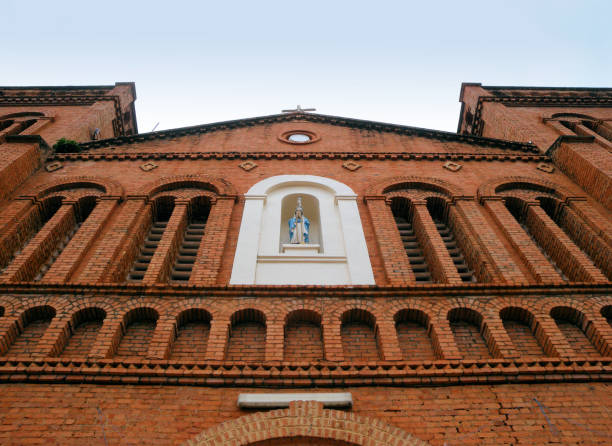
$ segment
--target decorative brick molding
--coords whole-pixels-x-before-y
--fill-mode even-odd
[[[460,186],[448,182],[437,178],[413,176],[396,177],[386,178],[376,183],[368,188],[365,194],[366,196],[377,196],[386,194],[395,190],[404,189],[417,189],[438,192],[449,198],[462,197],[466,195]]]
[[[186,188],[202,188],[206,190],[210,190],[216,194],[232,196],[237,196],[236,190],[230,182],[222,178],[213,177],[208,175],[200,174],[198,175],[184,175],[169,177],[162,177],[142,187],[137,194],[149,197],[153,197],[157,193],[167,190]]]
[[[308,152],[304,151],[294,152],[277,151],[273,152],[253,152],[249,151],[239,152],[230,151],[226,152],[214,151],[212,152],[159,152],[155,153],[149,152],[88,152],[72,154],[54,154],[49,157],[48,161],[119,161],[158,160],[180,160],[241,159],[264,160],[302,159],[309,160],[335,159],[340,160],[382,160],[399,161],[403,160],[432,161],[456,160],[473,161],[514,161],[537,162],[549,162],[550,158],[546,155],[531,153],[527,154],[521,153],[462,153],[376,152],[369,152],[365,154],[360,152]]]
[[[553,182],[534,177],[516,176],[510,177],[500,177],[489,181],[481,185],[478,189],[477,195],[479,202],[491,197],[495,197],[499,196],[498,190],[502,187],[505,189],[532,189],[536,188],[539,190],[550,193],[562,200],[573,199],[586,199],[582,195],[571,192],[564,187],[560,186]]]
[[[45,197],[51,193],[63,190],[82,188],[94,188],[102,191],[103,196],[121,198],[124,194],[123,187],[117,182],[108,178],[89,176],[70,176],[68,177],[61,177],[49,182],[26,191],[26,193],[20,195],[19,198],[27,198],[34,197],[39,199]]]
[[[528,153],[538,153],[537,147],[531,144],[470,135],[464,135],[453,133],[399,125],[317,114],[305,113],[293,113],[243,119],[156,132],[88,142],[82,146],[89,149],[141,142],[167,139],[219,131],[225,131],[237,128],[250,127],[259,124],[263,125],[282,122],[304,121],[369,130],[424,137],[436,140],[464,142],[481,146],[497,147],[508,150],[513,150]]]
[[[428,444],[399,429],[380,420],[336,410],[324,409],[322,403],[303,401],[291,403],[289,409],[279,410],[248,415],[221,424],[205,431],[193,439],[186,442],[182,446],[234,446],[255,444],[266,440],[281,439],[324,439],[348,442],[353,445],[374,446],[424,446]]]

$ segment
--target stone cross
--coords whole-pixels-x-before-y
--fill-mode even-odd
[[[296,109],[290,109],[282,110],[282,113],[301,113],[313,111],[317,111],[316,110],[315,108],[308,108],[302,109],[300,105],[297,105]]]

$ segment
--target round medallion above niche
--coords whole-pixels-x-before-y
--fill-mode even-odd
[[[309,144],[320,140],[320,137],[312,131],[302,130],[292,130],[284,132],[278,136],[279,140],[286,143],[298,145]]]

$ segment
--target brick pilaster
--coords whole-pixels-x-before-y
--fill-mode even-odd
[[[563,204],[559,213],[558,221],[560,226],[581,249],[588,254],[595,265],[606,275],[609,280],[612,280],[612,246],[607,244],[603,237],[594,230],[591,226],[587,225],[581,217],[571,208]]]
[[[542,253],[537,246],[508,210],[501,199],[487,199],[484,203],[484,205],[503,232],[526,265],[533,276],[538,283],[553,282],[561,282],[564,280]]]
[[[42,265],[49,257],[53,250],[57,248],[59,242],[72,228],[76,223],[73,202],[64,202],[54,215],[33,238],[22,251],[0,276],[0,282],[19,281],[29,281],[33,279]]]
[[[188,213],[188,203],[177,201],[162,237],[153,256],[143,279],[143,284],[151,284],[163,282],[167,280],[175,256],[182,238],[185,227],[187,223]]]
[[[104,281],[117,282],[124,278],[128,268],[135,255],[134,251],[138,249],[139,242],[144,236],[139,239],[136,235],[147,230],[141,228],[143,220],[150,221],[150,208],[145,212],[145,203],[143,198],[127,200],[117,211],[117,215],[114,221],[103,235],[99,244],[83,269],[77,276],[76,280],[91,283],[98,283]]]
[[[599,236],[612,248],[612,222],[603,215],[593,208],[594,207],[584,200],[569,199],[569,207],[579,215],[596,233]]]
[[[221,321],[214,319],[210,323],[210,328],[206,356],[206,360],[221,361],[224,359],[226,347],[227,346],[229,331],[229,320]]]
[[[279,320],[272,322],[268,321],[266,325],[266,332],[265,361],[282,361],[284,356],[284,321]]]
[[[453,284],[459,284],[463,283],[454,264],[430,214],[425,201],[415,201],[413,203],[413,226],[415,233],[418,238],[420,243],[423,248],[425,257],[433,275],[437,282]]]
[[[341,333],[341,324],[339,320],[332,323],[323,323],[322,327],[323,331],[323,338],[325,357],[326,361],[340,362],[344,360],[344,356]]]
[[[400,360],[404,359],[400,348],[395,325],[393,318],[388,318],[377,321],[378,334],[377,334],[379,347],[381,354],[381,359],[387,361]]]
[[[109,218],[117,203],[116,199],[99,200],[92,212],[83,223],[75,235],[45,275],[41,281],[43,283],[68,281],[79,265],[80,261],[91,247],[103,228]]]
[[[459,228],[468,228],[469,232],[468,242],[471,237],[478,242],[467,248],[463,242],[462,247],[467,256],[470,251],[471,263],[477,271],[481,270],[477,277],[486,277],[487,281],[496,282],[500,281],[508,283],[526,284],[529,280],[514,261],[497,235],[487,222],[482,214],[480,206],[476,202],[469,200],[460,200],[454,206],[450,206],[450,219],[458,219]],[[484,268],[486,274],[481,273]]]
[[[36,229],[38,223],[40,218],[40,208],[37,204],[33,205],[31,199],[13,200],[0,214],[0,267],[5,266],[11,259],[16,250],[20,248],[23,244]]]
[[[404,286],[416,283],[412,269],[404,248],[402,240],[396,225],[394,219],[390,206],[386,203],[385,197],[367,197],[366,201],[375,235],[377,244],[380,251],[387,279],[390,285],[399,286]]]
[[[190,277],[189,284],[198,285],[215,285],[226,246],[228,231],[235,199],[234,197],[218,197],[215,203],[211,208],[206,224],[205,232],[202,241],[198,250],[195,264],[192,273]]]
[[[601,272],[585,254],[580,250],[560,227],[556,225],[539,205],[531,204],[527,206],[526,218],[526,222],[535,238],[568,277],[570,281],[589,282],[605,282],[607,281]]]
[[[171,348],[175,339],[176,329],[176,317],[170,316],[160,317],[157,322],[154,334],[151,340],[147,354],[147,359],[167,359],[169,356]]]
[[[447,319],[443,319],[433,324],[428,328],[430,338],[431,338],[435,353],[437,358],[448,360],[458,360],[463,359],[455,341],[454,336]]]

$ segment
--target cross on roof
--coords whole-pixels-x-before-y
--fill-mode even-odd
[[[282,110],[282,113],[301,113],[313,111],[317,111],[316,110],[315,108],[307,108],[303,109],[300,105],[297,105],[296,109],[290,109]]]

